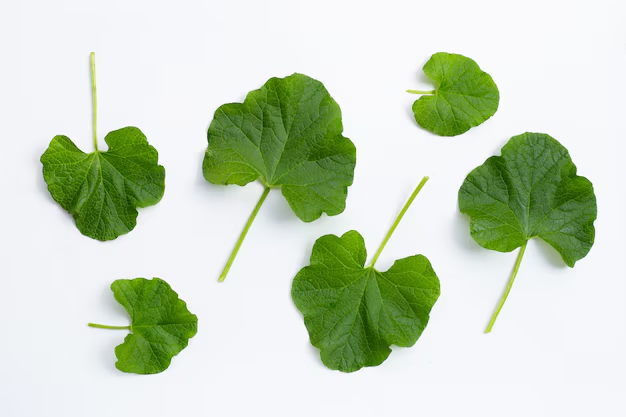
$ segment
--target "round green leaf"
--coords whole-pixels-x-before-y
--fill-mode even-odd
[[[106,134],[105,140],[109,148],[107,152],[97,151],[87,154],[82,151],[66,136],[55,136],[41,158],[44,179],[53,198],[58,203],[74,217],[76,225],[82,234],[98,240],[112,240],[123,234],[130,232],[136,225],[137,207],[145,207],[157,204],[164,194],[165,169],[158,162],[158,151],[149,144],[144,134],[137,127],[126,127]]]
[[[225,104],[218,108],[208,130],[208,146],[203,164],[203,174],[210,183],[226,185],[231,184],[244,185],[259,178],[268,188],[281,188],[282,193],[297,216],[305,222],[316,220],[324,212],[331,216],[344,212],[347,195],[347,187],[352,184],[356,158],[356,150],[352,142],[342,135],[343,128],[340,108],[321,82],[301,74],[294,74],[285,78],[271,78],[261,89],[250,92],[243,103]]]
[[[490,75],[480,69],[476,62],[471,59],[461,55],[440,52],[433,55],[422,69],[435,83],[436,89],[430,92],[407,90],[411,92],[424,95],[414,102],[412,109],[417,123],[423,128],[440,136],[454,136],[462,134],[471,128],[481,124],[494,115],[498,108],[499,100],[499,90]]]
[[[198,320],[196,315],[190,313],[184,301],[179,299],[177,293],[173,291],[167,282],[158,278],[150,280],[143,278],[137,278],[130,280],[115,280],[111,286],[115,299],[124,307],[131,317],[130,334],[127,335],[122,344],[116,347],[115,352],[117,358],[116,367],[123,372],[142,374],[153,374],[161,372],[168,368],[173,358],[188,345],[188,340],[196,334]],[[96,325],[92,327],[111,328],[117,327]]]
[[[429,321],[429,314],[440,293],[439,280],[427,258],[421,255],[407,257],[396,261],[388,271],[381,272],[372,267],[364,267],[367,255],[363,237],[357,231],[350,231],[341,236],[327,235],[318,239],[314,245],[309,266],[302,269],[295,277],[292,288],[292,297],[296,306],[302,312],[311,343],[321,351],[321,359],[328,368],[345,372],[357,371],[365,366],[377,366],[387,359],[391,351],[390,346],[410,347],[415,344]]]
[[[523,245],[531,238],[537,237],[545,241],[558,251],[567,265],[573,267],[575,262],[585,257],[593,245],[595,232],[593,224],[597,216],[596,199],[592,184],[587,178],[576,175],[577,170],[566,148],[547,134],[537,133],[526,133],[514,137],[502,148],[501,155],[492,157],[468,175],[460,189],[458,198],[460,211],[470,216],[470,233],[477,243],[488,249],[504,252],[509,252]]]

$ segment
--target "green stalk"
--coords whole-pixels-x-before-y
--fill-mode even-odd
[[[91,77],[92,95],[92,101],[93,123],[93,140],[95,151],[98,151],[97,134],[97,102],[96,83],[95,60],[95,53],[91,51],[90,58]]]
[[[425,176],[417,186],[408,200],[405,204],[403,208],[398,215],[395,221],[391,227],[388,232],[374,256],[369,268],[373,268],[381,253],[403,217],[412,203],[429,178],[430,177]]]
[[[122,330],[131,330],[131,327],[129,326],[111,326],[99,324],[92,323],[88,323],[89,328],[90,327],[103,329]]]
[[[270,187],[265,187],[264,191],[249,218],[227,262],[218,280],[220,282],[224,281],[242,244],[256,216],[270,191]]]
[[[521,247],[516,260],[513,271],[510,278],[504,293],[500,300],[484,333],[490,333],[501,310],[509,294],[517,274],[520,267],[521,263],[527,244],[528,243],[524,243]]]
[[[415,90],[410,89],[405,91],[408,93],[426,95],[430,95],[435,94],[436,90],[427,91]]]

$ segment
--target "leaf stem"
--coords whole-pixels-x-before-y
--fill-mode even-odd
[[[528,243],[524,243],[521,247],[517,258],[510,278],[504,293],[499,302],[492,316],[484,333],[490,333],[501,310],[509,294],[519,269],[527,244]]]
[[[260,198],[243,229],[235,246],[220,276],[218,280],[220,282],[224,281],[245,238],[256,216],[270,191],[270,187],[266,186],[263,193]]]
[[[122,330],[129,330],[132,328],[129,326],[111,326],[99,324],[92,323],[88,323],[89,328],[90,327],[103,329]]]
[[[398,215],[395,221],[391,227],[388,232],[374,256],[374,257],[370,265],[372,269],[393,233],[410,206],[421,190],[430,177],[425,176],[420,182]]]
[[[405,91],[408,93],[426,95],[430,95],[435,94],[436,90],[427,91],[415,90],[409,89]]]
[[[93,140],[95,151],[98,151],[97,134],[97,100],[96,83],[95,60],[95,53],[91,51],[90,58],[91,77],[92,95],[92,101],[93,123]]]

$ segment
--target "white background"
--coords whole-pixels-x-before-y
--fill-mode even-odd
[[[626,327],[624,125],[626,106],[626,3],[622,0],[427,1],[249,0],[199,1],[3,1],[0,6],[0,162],[2,259],[0,263],[0,413],[1,417],[220,416],[626,416]],[[342,108],[345,133],[358,147],[358,163],[344,214],[306,224],[296,218],[279,192],[270,193],[224,285],[216,279],[262,189],[259,185],[220,187],[207,184],[200,173],[207,128],[218,105],[239,100],[273,76],[285,76],[297,71],[321,80]],[[306,264],[316,237],[358,229],[372,254],[410,193],[424,174],[431,177],[383,253],[378,265],[384,269],[400,258],[418,253],[428,256],[441,280],[442,293],[425,332],[414,348],[395,349],[385,364],[348,375],[325,369],[289,296],[293,276]],[[596,243],[587,257],[570,270],[549,245],[533,241],[527,250],[517,281],[491,335],[482,333],[507,280],[516,256],[481,249],[469,236],[468,220],[457,211],[457,191],[467,173],[501,148],[511,136],[527,131],[547,132],[567,146],[580,172],[595,185],[599,211]],[[100,144],[107,132],[129,125],[141,127],[167,170],[165,198],[156,206],[141,210],[134,232],[104,244],[80,235],[69,215],[49,197],[38,160],[55,134],[66,134],[84,151],[92,151],[88,53],[97,52]],[[108,289],[113,279],[156,276],[166,279],[199,317],[199,333],[164,373],[147,377],[116,371],[114,349],[126,333],[88,328],[86,322],[128,325],[128,316]],[[443,139],[418,128],[409,109],[416,97],[405,93],[406,88],[429,89],[420,67],[438,50],[470,56],[495,79],[501,93],[500,109],[491,120],[461,136]]]

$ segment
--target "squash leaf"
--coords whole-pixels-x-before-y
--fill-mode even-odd
[[[244,230],[219,280],[224,279],[254,218],[271,189],[279,188],[294,212],[302,221],[309,222],[316,220],[324,213],[331,216],[339,214],[345,209],[348,187],[352,184],[356,158],[356,149],[352,142],[342,135],[343,128],[340,109],[321,82],[301,74],[294,74],[285,78],[271,78],[261,89],[250,92],[243,103],[225,104],[218,108],[208,130],[208,146],[203,163],[203,174],[207,181],[214,184],[228,185],[233,184],[242,186],[256,180],[261,182],[265,189]]]
[[[304,317],[305,325],[309,333],[311,343],[321,351],[321,359],[328,368],[345,372],[353,372],[367,366],[378,366],[391,354],[390,345],[409,347],[414,345],[424,330],[429,320],[430,312],[440,294],[440,283],[428,259],[421,255],[407,257],[396,261],[390,269],[384,272],[375,269],[375,264],[388,240],[411,203],[425,182],[426,177],[420,184],[399,215],[369,266],[365,267],[367,255],[363,237],[356,231],[349,231],[342,236],[328,235],[320,237],[314,245],[309,265],[302,269],[295,277],[292,288],[292,299]]]
[[[107,152],[97,151],[87,154],[82,151],[66,136],[55,136],[41,159],[44,177],[53,199],[73,216],[79,231],[85,235],[98,240],[111,240],[131,231],[135,227],[138,214],[137,207],[145,207],[157,204],[164,194],[165,169],[158,164],[158,154],[155,148],[149,145],[143,133],[137,127],[127,127],[108,133],[105,140],[109,147]]]
[[[432,91],[406,90],[410,93],[423,95],[415,101],[412,107],[416,122],[424,129],[441,136],[454,136],[459,135],[481,124],[494,115],[498,108],[499,102],[499,90],[490,75],[481,70],[475,61],[462,55],[439,52],[433,55],[422,69],[436,84],[436,89]]]
[[[130,280],[115,280],[111,286],[115,298],[129,313],[131,320],[130,326],[111,326],[89,323],[90,327],[109,329],[127,329],[131,331],[125,338],[123,343],[116,347],[115,352],[117,358],[116,367],[123,372],[142,374],[153,374],[162,372],[169,367],[172,358],[182,351],[188,344],[188,340],[196,334],[198,320],[196,315],[190,313],[184,301],[179,299],[177,293],[163,280],[156,278],[149,280],[142,277]]]
[[[112,240],[123,234],[130,232],[135,227],[138,214],[136,208],[154,205],[160,201],[164,193],[165,169],[158,164],[158,153],[154,147],[150,146],[144,134],[137,127],[127,127],[108,133],[104,139],[109,148],[107,152],[98,150],[96,128],[95,55],[91,53],[93,112],[93,139],[95,151],[91,153],[82,152],[67,136],[58,135],[53,138],[48,148],[41,157],[44,178],[52,198],[74,217],[76,225],[80,232],[87,236],[101,241]]]
[[[589,252],[594,242],[595,230],[593,224],[597,216],[596,199],[592,184],[587,178],[579,176],[566,148],[547,134],[537,133],[527,133],[513,137],[502,149],[501,156],[493,156],[469,174],[460,188],[458,198],[460,211],[470,216],[470,234],[478,244],[488,249],[504,252],[508,252],[521,248],[509,286],[486,331],[490,331],[509,291],[519,267],[528,240],[536,237],[542,239],[558,251],[566,264],[572,267]]]

